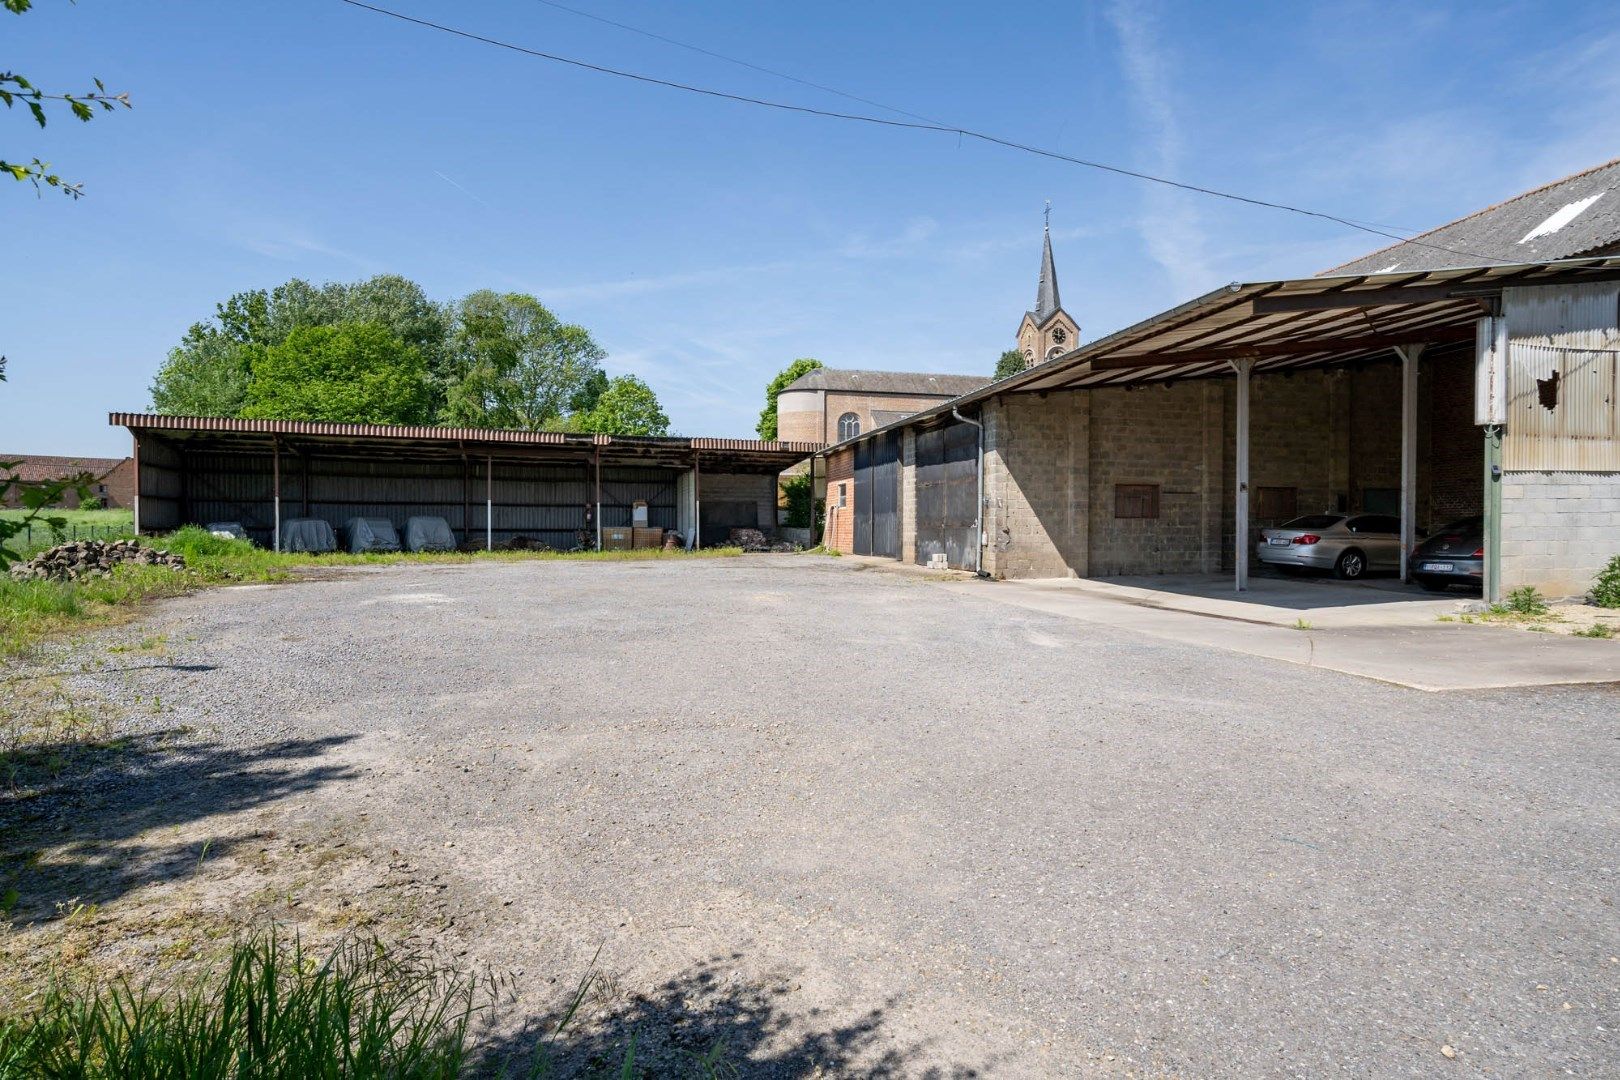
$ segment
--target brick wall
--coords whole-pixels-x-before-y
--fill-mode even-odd
[[[1549,597],[1584,596],[1597,572],[1620,551],[1620,473],[1514,472],[1505,474],[1502,483],[1501,587],[1503,592],[1532,585]]]
[[[853,447],[831,454],[827,460],[826,517],[823,545],[830,549],[846,553],[853,552],[854,512]],[[841,484],[844,495],[844,507],[839,506]]]

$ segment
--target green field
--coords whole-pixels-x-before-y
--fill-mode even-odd
[[[129,510],[89,510],[47,509],[33,521],[28,532],[19,537],[12,546],[24,552],[34,552],[58,542],[45,518],[62,519],[62,539],[103,538],[133,535],[133,513]],[[25,510],[0,510],[0,518],[18,520],[27,515]]]

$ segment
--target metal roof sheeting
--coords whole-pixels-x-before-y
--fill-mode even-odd
[[[1229,285],[1028,369],[897,422],[902,425],[917,424],[999,394],[1118,386],[1226,375],[1235,359],[1253,359],[1255,374],[1349,362],[1373,356],[1387,356],[1394,345],[1472,340],[1486,301],[1508,287],[1620,280],[1620,257],[1468,267],[1410,273],[1348,275]],[[867,438],[896,425],[885,425],[846,442]]]
[[[1620,250],[1620,158],[1516,196],[1414,237],[1411,241],[1391,245],[1325,272],[1333,275],[1390,271],[1413,271],[1491,262],[1516,263],[1610,253]]]
[[[359,424],[317,421],[269,420],[114,412],[109,415],[109,424],[137,430],[208,432],[420,441],[437,443],[510,444],[553,446],[614,446],[654,448],[809,454],[823,446],[816,442],[701,438],[622,436],[458,427]]]

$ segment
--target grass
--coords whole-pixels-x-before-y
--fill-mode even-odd
[[[13,541],[13,546],[26,554],[31,554],[67,540],[87,538],[114,539],[133,535],[133,513],[128,510],[91,510],[47,509],[32,524],[29,530]],[[22,510],[0,510],[0,519],[21,520],[27,513]],[[63,520],[63,528],[57,532],[46,522],[45,518],[58,518]]]
[[[237,942],[223,968],[165,992],[123,981],[107,985],[55,981],[32,1002],[14,1002],[0,1021],[0,1080],[25,1077],[124,1078],[335,1077],[448,1078],[466,1074],[474,1064],[472,1024],[495,1000],[493,981],[443,968],[414,955],[396,955],[374,940],[345,940],[323,959],[309,955],[297,941],[283,942],[271,931]]]
[[[1314,629],[1314,625],[1302,617],[1298,618],[1292,628],[1302,631],[1308,631]]]
[[[1610,625],[1602,623],[1595,623],[1582,630],[1572,631],[1572,636],[1576,636],[1599,639],[1609,639],[1615,637],[1615,631]]]
[[[237,582],[274,582],[292,580],[301,569],[406,563],[462,563],[478,561],[633,561],[731,557],[742,554],[740,547],[713,547],[691,552],[659,549],[568,553],[523,551],[336,554],[280,553],[260,548],[247,541],[217,537],[198,526],[188,526],[173,533],[142,540],[156,547],[184,555],[188,569],[182,574],[163,567],[125,565],[108,577],[88,578],[77,582],[15,581],[0,576],[0,658],[19,655],[49,636],[75,630],[110,625],[130,616],[142,601],[181,594],[199,587]]]

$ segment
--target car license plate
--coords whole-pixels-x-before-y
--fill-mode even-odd
[[[1420,565],[1420,570],[1430,572],[1450,572],[1454,571],[1454,564],[1441,562],[1426,562]]]
[[[1291,542],[1289,538],[1276,537],[1268,538],[1268,543],[1273,546],[1289,546]]]

